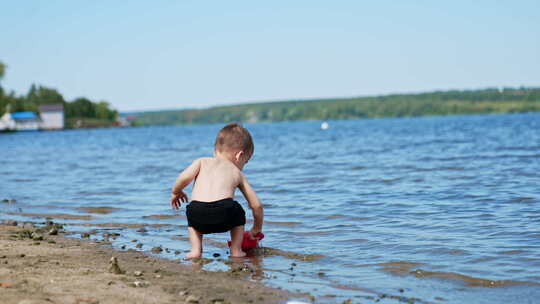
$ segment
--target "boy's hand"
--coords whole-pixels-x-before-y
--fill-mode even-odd
[[[180,193],[173,193],[172,196],[170,204],[173,209],[178,210],[181,205],[182,202],[187,203],[188,199],[187,195],[182,191],[178,192]]]
[[[258,234],[262,232],[260,230],[256,230],[252,228],[253,229],[249,230],[249,237],[253,240],[258,240],[262,239]]]

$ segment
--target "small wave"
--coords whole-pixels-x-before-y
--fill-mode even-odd
[[[501,251],[496,253],[498,254],[509,255],[513,255],[525,253],[527,251],[521,250],[509,250],[507,251]]]
[[[225,247],[225,244],[222,242],[213,241],[208,239],[203,239],[204,243],[212,244],[213,246],[223,248]],[[173,240],[178,240],[185,241],[189,241],[189,237],[180,235],[177,235],[170,238]]]
[[[77,195],[88,196],[100,196],[117,195],[123,195],[123,193],[118,191],[105,191],[101,192],[87,191],[80,191],[76,193]]]
[[[436,161],[448,162],[455,161],[473,160],[478,158],[478,155],[468,155],[464,156],[460,156],[442,157],[438,157],[428,156],[417,159],[418,162],[422,163]]]
[[[144,216],[141,218],[148,219],[163,219],[180,218],[185,218],[185,216],[181,214],[172,214],[174,215],[168,214],[153,214],[155,215]]]
[[[165,148],[160,148],[159,152],[189,152],[190,150],[189,148],[185,147],[163,147]]]
[[[298,235],[308,236],[321,235],[334,235],[344,233],[344,231],[342,230],[326,230],[322,231],[316,231],[298,232],[292,232],[293,234]]]
[[[79,165],[79,168],[81,168],[85,170],[95,170],[102,169],[106,168],[106,166],[100,165]]]
[[[370,220],[370,218],[368,217],[360,217],[354,216],[350,218],[352,219],[351,220],[357,221],[361,221]]]
[[[38,180],[36,179],[13,179],[10,181],[18,182],[16,183],[25,182],[34,182]]]
[[[389,178],[387,179],[381,179],[380,181],[387,185],[391,185],[396,183],[404,179],[402,178]]]
[[[415,270],[410,273],[419,278],[430,277],[442,279],[447,279],[460,281],[464,283],[469,286],[480,287],[501,287],[519,285],[533,285],[540,286],[540,284],[535,282],[518,281],[510,280],[494,280],[479,278],[474,277],[452,272],[435,272],[427,271],[420,269]]]
[[[337,214],[333,214],[331,215],[326,216],[326,219],[339,219],[347,217],[345,215]]]
[[[287,184],[293,184],[298,185],[307,184],[309,185],[323,183],[327,181],[327,178],[325,177],[306,177],[302,178],[298,178],[287,181]]]
[[[368,168],[364,166],[354,166],[352,167],[348,170],[354,171],[358,171],[363,170]]]
[[[275,225],[284,226],[294,226],[303,224],[300,222],[286,221],[280,222],[282,221],[265,221],[265,224]]]
[[[496,149],[498,151],[536,151],[540,150],[540,146],[524,147],[516,146],[518,147],[508,146],[503,146]]]
[[[145,165],[138,168],[137,169],[138,172],[159,172],[163,171],[170,170],[170,167],[154,165]]]
[[[471,198],[475,201],[480,202],[494,202],[497,200],[493,198],[480,196],[481,197],[475,197]]]
[[[274,194],[282,194],[291,193],[295,192],[290,189],[277,188],[274,188],[270,189],[264,189],[260,191],[262,192]],[[266,204],[265,205],[266,207]]]
[[[378,184],[376,183],[382,183],[386,185],[391,185],[395,184],[399,182],[404,179],[402,177],[398,177],[396,178],[383,178],[371,179],[365,180],[365,182]]]
[[[532,197],[517,197],[512,199],[508,202],[513,203],[532,203],[536,201],[536,199]]]
[[[469,262],[473,264],[478,263],[487,262],[495,260],[497,260],[497,258],[493,256],[482,256],[484,257],[480,257],[472,260]]]
[[[417,145],[426,146],[432,144],[438,145],[449,144],[453,145],[458,144],[466,144],[470,142],[465,140],[460,140],[454,139],[448,138],[450,139],[437,139],[422,141],[415,143]],[[403,147],[405,148],[409,147],[407,146]]]
[[[375,265],[381,266],[381,270],[390,272],[396,274],[401,275],[409,273],[411,268],[417,266],[424,265],[423,263],[404,261],[389,261],[391,262],[380,263]],[[365,266],[369,266],[371,265],[367,265]]]
[[[106,206],[101,206],[97,207],[80,207],[76,209],[79,210],[85,211],[89,213],[104,214],[108,214],[121,209],[117,208],[110,207]]]
[[[180,227],[184,228],[184,227],[180,225],[162,224],[140,224],[120,223],[69,223],[70,226],[96,227],[120,228],[137,228],[152,227],[156,228],[167,227]]]
[[[506,158],[515,158],[522,159],[520,158],[526,159],[530,159],[530,158],[534,159],[538,159],[540,158],[540,154],[527,154],[523,155],[515,154],[501,154],[503,155],[498,155],[490,157],[493,159]]]
[[[355,243],[366,243],[371,241],[367,239],[363,239],[359,238],[360,239],[350,239],[334,241],[337,243],[342,243],[346,244]]]
[[[440,167],[436,167],[426,168],[417,167],[413,170],[412,168],[410,171],[411,172],[423,172],[442,171],[462,171],[466,170],[466,168],[462,166],[444,166]],[[465,178],[472,178],[468,176],[467,176],[462,177]]]
[[[313,261],[318,260],[324,258],[324,256],[319,254],[308,254],[298,253],[290,251],[287,251],[279,249],[267,247],[262,247],[254,249],[252,253],[257,255],[264,256],[281,256],[287,258],[300,260],[307,261]]]
[[[418,251],[421,252],[428,253],[439,256],[444,255],[470,255],[470,252],[467,251],[462,249],[453,249],[441,247],[436,247]]]
[[[474,277],[458,273],[452,272],[429,271],[418,268],[414,270],[411,269],[424,264],[422,263],[402,261],[393,261],[391,262],[376,264],[381,266],[381,270],[389,272],[398,275],[413,275],[419,278],[433,278],[453,280],[462,282],[469,286],[478,287],[501,287],[517,285],[533,285],[540,286],[540,283],[523,281],[507,280],[493,280]]]
[[[91,220],[95,219],[95,217],[88,215],[80,215],[68,214],[64,214],[36,213],[28,213],[20,212],[22,213],[14,212],[5,212],[5,214],[12,215],[28,217],[38,217],[43,218],[60,219],[81,220]]]

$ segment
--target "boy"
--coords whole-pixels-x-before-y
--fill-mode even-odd
[[[240,189],[252,210],[254,221],[253,226],[250,232],[250,237],[254,240],[256,234],[261,232],[263,220],[263,207],[255,192],[242,172],[243,167],[247,164],[254,151],[254,146],[250,133],[237,123],[230,123],[219,131],[215,141],[214,157],[207,157],[197,159],[179,175],[172,189],[171,207],[178,210],[182,202],[187,203],[188,197],[182,190],[194,180],[191,203],[186,207],[189,237],[191,244],[191,251],[187,254],[187,258],[201,258],[203,234],[223,232],[229,231],[232,239],[230,249],[232,257],[242,257],[246,255],[241,248],[246,220],[244,211],[240,204],[233,200],[236,188]]]

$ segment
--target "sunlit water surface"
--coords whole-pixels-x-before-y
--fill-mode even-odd
[[[264,246],[283,250],[288,254],[246,259],[245,263],[257,269],[256,278],[270,285],[311,293],[320,302],[335,303],[350,298],[355,302],[394,303],[414,299],[419,303],[538,303],[540,293],[540,114],[517,114],[513,115],[494,115],[329,121],[329,130],[320,130],[321,121],[245,124],[255,139],[255,155],[244,170],[265,205]],[[170,188],[178,173],[195,158],[212,155],[214,136],[222,125],[205,125],[0,134],[2,157],[0,169],[0,218],[39,222],[49,215],[56,221],[66,223],[68,230],[79,233],[96,230],[91,239],[100,240],[104,231],[122,234],[112,242],[114,247],[147,251],[158,245],[166,249],[160,256],[179,260],[189,248],[184,207],[177,213],[169,208]],[[208,235],[204,256],[214,260],[203,268],[211,270],[227,270],[229,266],[213,256],[227,257],[227,234]],[[247,211],[247,204],[238,191],[238,199]],[[113,207],[113,210],[91,209],[80,207]]]

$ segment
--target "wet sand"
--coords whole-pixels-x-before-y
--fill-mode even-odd
[[[0,225],[0,302],[5,304],[78,303],[218,303],[285,303],[288,298],[299,297],[281,289],[273,289],[256,282],[245,280],[241,270],[225,272],[210,272],[202,270],[199,263],[187,265],[170,260],[153,257],[134,250],[118,251],[91,241],[64,237],[60,228],[51,223],[45,227],[35,227],[29,224],[14,226],[14,222]],[[116,257],[118,268],[111,265],[111,257]]]

